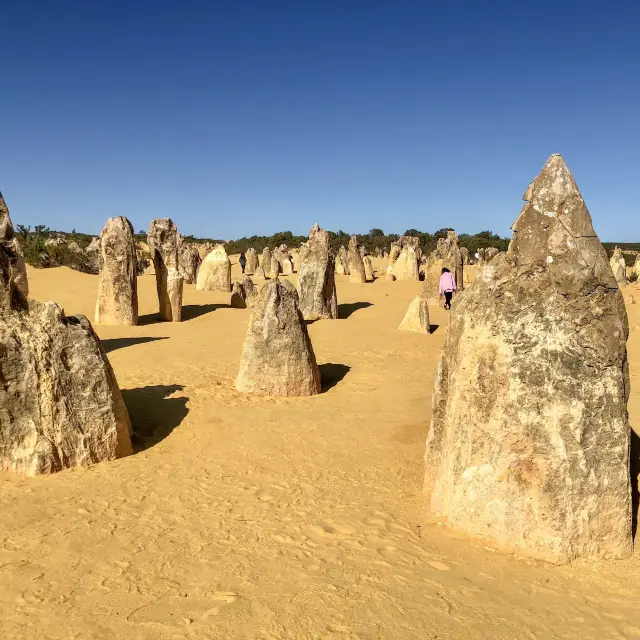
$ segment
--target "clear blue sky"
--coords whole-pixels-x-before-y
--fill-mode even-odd
[[[503,235],[518,214],[525,189],[551,153],[561,152],[575,175],[602,240],[640,240],[638,189],[640,170],[640,1],[548,1],[361,1],[349,0],[105,1],[3,2],[0,14],[0,185],[16,223],[97,233],[109,216],[126,215],[139,230],[155,217],[172,217],[184,233],[225,239],[286,230],[304,234],[316,220],[324,228],[364,233],[373,227],[401,233],[410,228],[432,231],[449,225],[464,233],[490,229]]]

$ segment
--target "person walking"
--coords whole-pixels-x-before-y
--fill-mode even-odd
[[[444,296],[444,307],[447,311],[451,309],[451,302],[453,295],[457,288],[455,280],[453,275],[449,269],[445,267],[442,271],[439,283],[439,294]]]
[[[245,272],[246,263],[247,261],[244,252],[241,252],[239,260],[239,263],[241,267],[243,275]]]

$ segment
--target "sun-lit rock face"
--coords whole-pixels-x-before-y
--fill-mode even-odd
[[[624,302],[580,192],[561,156],[553,155],[526,192],[523,210],[514,224],[509,251],[496,257],[458,299],[451,313],[447,339],[437,368],[431,427],[426,446],[424,486],[429,515],[459,529],[513,551],[560,564],[581,556],[624,557],[631,552],[631,508],[627,406],[629,380],[625,342],[629,333]]]

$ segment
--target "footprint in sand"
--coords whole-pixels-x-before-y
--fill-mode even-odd
[[[311,537],[318,537],[325,540],[328,539],[340,540],[355,533],[356,529],[351,526],[343,524],[338,524],[326,522],[322,522],[318,525],[312,525],[308,527]]]

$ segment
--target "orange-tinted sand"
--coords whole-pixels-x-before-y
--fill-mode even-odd
[[[640,638],[640,555],[621,561],[580,561],[558,568],[500,553],[438,526],[424,524],[421,508],[423,458],[435,365],[445,337],[446,312],[433,307],[431,322],[441,326],[430,336],[399,332],[397,328],[420,283],[378,281],[359,286],[338,275],[338,297],[343,320],[313,322],[309,330],[327,389],[321,396],[302,399],[278,399],[243,396],[233,386],[250,311],[228,308],[229,295],[196,292],[193,285],[185,286],[183,323],[154,323],[157,307],[154,275],[138,278],[143,325],[132,328],[97,326],[125,397],[135,430],[144,436],[135,456],[39,479],[0,474],[0,638],[5,639],[305,639],[401,639]],[[92,321],[98,278],[64,269],[29,270],[32,298],[58,301],[68,314],[85,313]],[[640,427],[640,329],[634,329],[628,342],[631,371],[630,421]],[[640,305],[628,305],[631,328],[640,323]]]

